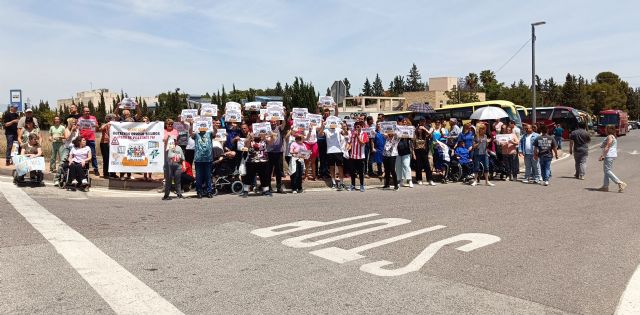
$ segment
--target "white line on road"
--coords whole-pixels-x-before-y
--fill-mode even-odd
[[[638,266],[629,281],[620,299],[617,307],[615,313],[617,315],[636,314],[640,314],[640,266]]]
[[[0,183],[0,189],[10,204],[39,232],[51,243],[60,255],[64,257],[75,270],[79,273],[112,308],[117,314],[183,314],[176,307],[166,300],[107,255],[87,239],[32,199],[25,192],[9,183]]]

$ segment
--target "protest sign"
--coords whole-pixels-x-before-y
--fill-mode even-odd
[[[293,108],[292,111],[294,120],[295,119],[305,119],[307,114],[308,114],[308,109],[306,108]]]
[[[241,122],[242,118],[242,115],[240,111],[238,110],[231,110],[227,109],[225,115],[225,121],[228,122]]]
[[[205,117],[199,116],[194,118],[192,128],[193,132],[198,132],[202,130],[207,131],[213,131],[213,124],[212,117]]]
[[[183,121],[187,121],[189,119],[194,119],[197,115],[198,117],[198,110],[196,109],[182,109],[181,114],[181,118]]]
[[[335,102],[332,96],[323,96],[319,98],[319,103],[324,107],[330,107],[335,106],[336,103]]]
[[[308,119],[294,119],[293,122],[293,128],[299,130],[305,130],[309,129],[310,123]]]
[[[267,109],[276,108],[283,110],[284,110],[284,107],[283,102],[279,101],[269,101],[271,102],[267,102],[266,107]]]
[[[258,137],[264,135],[270,135],[272,130],[269,122],[263,122],[259,123],[254,123],[252,124],[252,128],[254,136]]]
[[[120,109],[127,109],[129,110],[136,109],[138,105],[134,98],[123,98],[119,104],[118,104]]]
[[[45,161],[43,157],[38,157],[30,158],[26,156],[22,155],[17,155],[12,157],[12,162],[14,163],[16,172],[18,176],[23,176],[32,171],[44,171],[45,167]]]
[[[181,122],[174,122],[174,129],[178,131],[178,135],[177,144],[181,146],[185,146],[188,144],[189,130],[189,125],[185,123]]]
[[[164,144],[163,140],[164,130],[164,122],[158,122],[145,123],[137,122],[112,122],[109,130],[110,142],[110,156],[108,170],[110,172],[142,172],[146,173],[151,172],[162,172],[164,163]]]
[[[363,128],[362,131],[366,133],[371,138],[376,136],[376,128],[374,127],[370,127],[366,128]]]
[[[413,138],[414,136],[415,128],[412,126],[396,126],[397,133],[396,131],[396,133],[398,137],[403,138]]]
[[[281,109],[273,108],[271,109],[267,109],[267,113],[266,120],[284,120],[284,113]]]
[[[239,138],[237,142],[237,149],[238,151],[242,151],[244,152],[248,151],[248,148],[245,147],[245,144],[246,138]]]
[[[353,119],[344,119],[344,121],[347,125],[349,129],[350,130],[354,130],[354,125],[356,121]]]
[[[201,106],[200,111],[200,115],[206,117],[210,117],[217,116],[218,109],[218,105],[209,103],[202,103]]]
[[[239,103],[235,102],[227,102],[225,105],[225,111],[236,111],[240,112],[242,107],[243,106]]]
[[[391,133],[395,133],[397,125],[397,122],[393,121],[389,122],[381,122],[380,124],[382,132],[386,134]]]
[[[309,159],[312,153],[312,151],[304,149],[300,149],[297,154],[297,157],[300,158],[305,159]]]
[[[497,135],[496,136],[496,140],[501,144],[507,144],[512,138],[511,134],[499,134]]]
[[[318,126],[321,125],[322,121],[322,115],[316,114],[307,114],[305,118],[309,120],[310,124]]]
[[[252,111],[256,112],[260,111],[262,104],[261,102],[247,102],[244,107],[245,109],[245,111]]]
[[[225,142],[227,139],[227,133],[226,129],[220,128],[216,130],[216,133],[214,137],[214,140],[216,140],[220,142]]]
[[[329,116],[325,121],[325,126],[326,124],[327,128],[332,129],[339,128],[339,125],[340,127],[342,121],[339,117],[335,116]]]

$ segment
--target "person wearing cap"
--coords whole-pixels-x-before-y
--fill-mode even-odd
[[[7,166],[12,164],[11,157],[11,147],[15,141],[18,141],[18,130],[17,125],[20,119],[17,113],[17,106],[9,106],[9,111],[4,114],[3,119],[6,141],[7,145],[6,156],[6,164]]]
[[[33,110],[30,108],[29,108],[25,110],[25,116],[22,116],[18,122],[17,128],[20,129],[24,128],[25,124],[27,118],[31,118],[33,120],[35,129],[36,128],[39,128],[39,124],[37,119],[34,117],[33,116]]]

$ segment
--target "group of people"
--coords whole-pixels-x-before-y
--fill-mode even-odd
[[[562,129],[559,125],[549,128],[545,125],[523,125],[524,133],[514,122],[484,121],[463,124],[455,119],[431,121],[428,117],[418,118],[416,126],[409,118],[399,117],[396,122],[398,126],[415,127],[413,136],[409,137],[381,128],[386,119],[384,114],[379,114],[374,122],[373,116],[357,115],[352,125],[345,122],[327,119],[336,115],[333,108],[325,107],[321,110],[322,120],[305,128],[294,127],[293,114],[285,115],[283,120],[270,119],[271,132],[253,133],[253,123],[264,122],[266,118],[256,112],[249,112],[247,119],[239,122],[226,122],[222,119],[213,118],[213,129],[201,128],[195,131],[191,127],[192,119],[165,120],[165,133],[164,200],[171,200],[170,192],[174,190],[179,198],[183,198],[182,189],[186,183],[194,182],[197,198],[213,197],[212,177],[217,169],[226,166],[239,171],[243,186],[240,196],[247,197],[251,190],[268,197],[273,193],[285,193],[282,181],[287,174],[291,180],[291,193],[303,193],[302,181],[330,180],[332,189],[365,192],[365,177],[379,177],[384,181],[383,189],[398,190],[400,186],[413,188],[415,184],[436,186],[434,176],[440,176],[445,184],[451,160],[468,167],[472,187],[483,180],[486,186],[495,186],[489,181],[490,157],[494,155],[505,171],[506,180],[515,181],[519,177],[520,157],[524,158],[525,170],[522,182],[550,185],[552,159],[557,157],[562,144]],[[101,125],[86,106],[81,115],[73,104],[69,114],[62,119],[56,116],[49,131],[49,139],[52,143],[51,171],[56,173],[54,185],[64,179],[62,167],[58,168],[58,159],[69,166],[68,186],[72,188],[85,186],[90,162],[96,176],[100,176],[96,155],[96,131],[101,133],[100,144],[103,160],[103,175],[115,179],[117,174],[108,172],[109,156],[109,127],[113,121],[149,122],[137,109],[135,116],[127,109],[108,114]],[[29,109],[21,119],[13,109],[4,118],[8,144],[15,138],[24,149],[23,154],[42,154],[41,149],[33,149],[39,140],[38,124]],[[590,139],[583,123],[579,128],[571,132],[569,151],[576,159],[576,179],[584,179]],[[609,179],[618,184],[620,193],[627,187],[611,171],[617,148],[614,129],[602,144],[605,179],[601,190],[608,190]],[[120,179],[130,178],[132,174],[119,174]],[[222,138],[216,136],[222,129],[227,136]],[[174,123],[184,124],[180,130],[174,128]],[[350,176],[350,184],[345,184],[344,177]],[[12,162],[7,152],[7,166]],[[271,185],[275,176],[275,190]],[[411,171],[415,171],[415,183]]]

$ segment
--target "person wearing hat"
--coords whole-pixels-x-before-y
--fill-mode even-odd
[[[33,116],[33,111],[31,108],[27,108],[24,113],[25,113],[25,116],[22,116],[18,122],[17,128],[20,129],[24,128],[25,123],[27,118],[32,118],[34,123],[35,128],[39,128],[39,124],[37,119]]]
[[[17,125],[20,119],[17,113],[17,106],[9,106],[9,111],[4,114],[3,119],[4,126],[7,146],[6,155],[6,164],[7,166],[12,164],[11,157],[11,147],[15,141],[18,141],[18,130]]]

